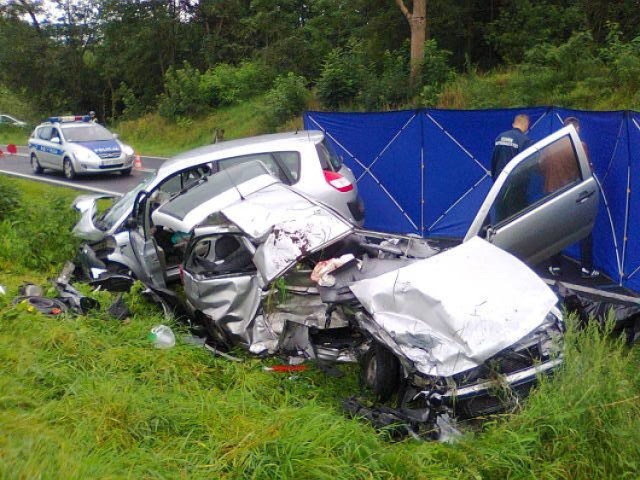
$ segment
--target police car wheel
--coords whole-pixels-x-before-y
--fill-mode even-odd
[[[75,178],[76,174],[76,173],[70,160],[70,159],[66,158],[65,157],[63,166],[64,172],[65,177],[70,180]]]
[[[40,174],[43,172],[43,168],[41,167],[37,158],[35,154],[31,154],[31,163],[32,171],[36,174]]]
[[[131,174],[132,170],[133,169],[129,168],[127,169],[121,170],[121,175],[123,176],[127,176]]]

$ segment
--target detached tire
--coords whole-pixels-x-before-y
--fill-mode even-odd
[[[65,158],[63,164],[63,168],[64,174],[67,179],[72,180],[76,177],[76,173],[74,169],[73,165],[70,159],[69,158]]]
[[[39,163],[39,162],[35,154],[32,153],[30,162],[31,164],[32,170],[34,174],[41,174],[43,171],[43,169]]]
[[[388,349],[378,343],[374,343],[364,356],[362,363],[362,375],[365,385],[371,389],[381,402],[388,400],[398,391],[400,383],[400,364],[396,356]]]

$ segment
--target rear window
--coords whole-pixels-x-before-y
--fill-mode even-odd
[[[230,168],[228,174],[217,174],[206,177],[202,184],[195,187],[176,197],[170,202],[161,207],[164,213],[180,220],[183,220],[187,214],[197,206],[227,191],[238,188],[237,186],[246,181],[267,173],[263,165],[256,162],[252,162],[242,167],[234,168]]]
[[[339,171],[343,164],[342,160],[337,154],[335,150],[329,142],[325,139],[320,143],[316,145],[316,147],[322,168],[324,170],[328,170]]]
[[[270,174],[284,183],[291,185],[299,180],[300,172],[300,154],[296,151],[288,152],[271,152],[259,153],[235,157],[219,160],[217,163],[219,170],[227,169],[231,166],[255,161],[259,161],[268,169]]]

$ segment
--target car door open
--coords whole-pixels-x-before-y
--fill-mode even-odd
[[[531,264],[538,263],[588,235],[593,228],[599,204],[599,193],[597,183],[592,174],[588,157],[577,133],[572,126],[568,126],[541,140],[511,160],[495,181],[463,241],[478,235]]]

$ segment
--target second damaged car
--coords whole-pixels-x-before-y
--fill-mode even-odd
[[[297,192],[264,173],[216,195],[208,217],[200,203],[199,222],[186,245],[181,274],[188,312],[205,327],[212,341],[221,348],[239,346],[259,355],[286,354],[324,363],[346,361],[360,363],[364,380],[382,400],[397,397],[396,419],[433,432],[441,415],[472,416],[494,412],[516,403],[536,382],[538,375],[551,371],[562,361],[557,346],[562,333],[562,317],[555,307],[556,297],[531,269],[508,253],[477,237],[449,249],[423,239],[357,229],[333,210]],[[211,186],[203,183],[159,208],[150,217],[177,232],[190,226],[189,216],[194,214],[183,207]],[[132,233],[138,254],[145,259],[146,278],[154,285],[164,285],[163,252],[143,225]],[[146,218],[144,197],[137,206],[141,218]],[[219,199],[228,197],[233,200],[223,204]]]

